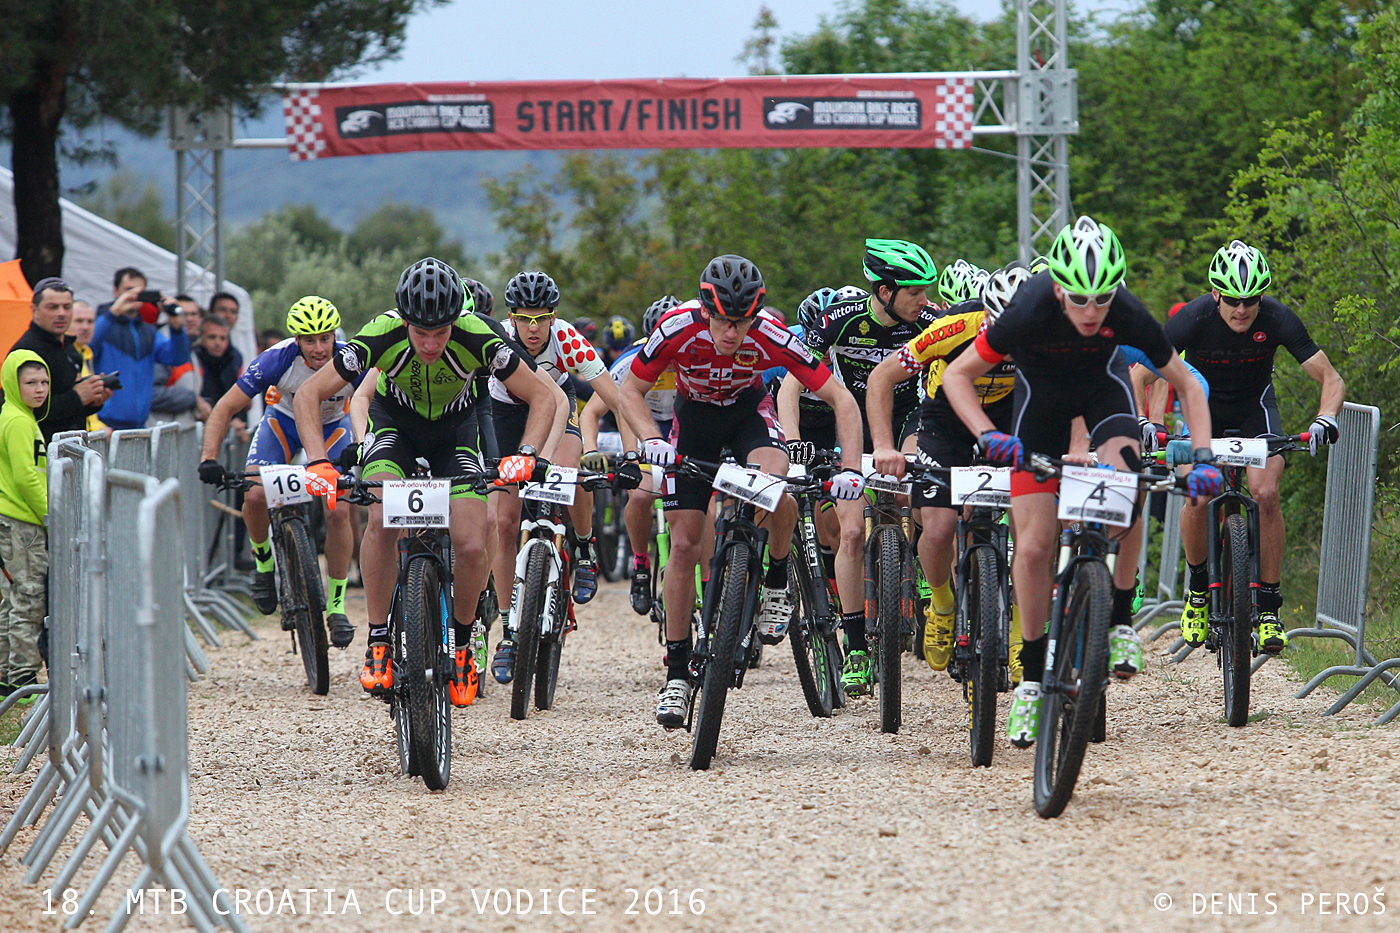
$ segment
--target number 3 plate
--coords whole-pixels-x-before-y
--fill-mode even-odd
[[[1010,508],[1010,467],[953,467],[951,471],[951,490],[953,503],[1004,508]]]
[[[384,482],[381,492],[384,526],[395,528],[449,528],[450,480],[401,480]]]
[[[1211,439],[1211,448],[1217,462],[1231,465],[1261,468],[1265,467],[1268,456],[1268,444],[1264,438],[1246,438],[1232,437],[1230,438]]]
[[[521,485],[521,498],[567,505],[574,505],[579,469],[550,465],[547,472],[546,480],[542,483],[527,482]]]
[[[305,467],[298,465],[270,465],[262,467],[260,472],[268,508],[273,508],[310,502],[311,498],[305,487]]]

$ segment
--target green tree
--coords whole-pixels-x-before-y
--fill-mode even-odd
[[[0,0],[0,100],[5,102],[3,131],[11,141],[18,257],[29,280],[60,273],[63,259],[58,152],[63,129],[79,130],[104,117],[148,135],[159,129],[164,108],[177,103],[196,106],[237,105],[256,111],[265,85],[280,80],[322,81],[349,69],[395,56],[401,47],[406,20],[414,11],[442,0],[224,0],[215,4],[193,0],[155,0],[115,5],[105,0]]]
[[[363,256],[371,252],[387,253],[403,249],[418,253],[419,257],[434,256],[458,268],[465,262],[461,243],[449,240],[430,208],[404,203],[387,203],[361,218],[345,240],[351,255]]]
[[[165,213],[161,198],[154,184],[124,170],[111,176],[92,193],[78,199],[77,203],[82,207],[168,250],[174,250],[176,243],[174,223]]]
[[[746,41],[741,52],[735,59],[736,63],[747,65],[750,75],[767,75],[775,73],[773,55],[778,42],[776,34],[779,24],[772,10],[765,4],[760,7],[758,15],[753,26],[754,35]]]

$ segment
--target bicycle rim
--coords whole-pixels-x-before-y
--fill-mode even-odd
[[[539,627],[545,604],[548,585],[548,564],[550,557],[548,548],[531,541],[525,545],[530,548],[521,594],[521,607],[515,634],[516,652],[513,667],[512,693],[510,714],[513,719],[524,720],[528,714],[539,647]]]
[[[814,717],[825,718],[832,714],[831,679],[826,648],[821,635],[821,617],[819,603],[808,566],[799,545],[795,541],[792,561],[790,560],[796,609],[790,637],[799,682],[809,710]]]
[[[1072,796],[1082,764],[1085,749],[1093,731],[1107,679],[1107,634],[1112,605],[1112,583],[1106,566],[1098,561],[1084,561],[1076,565],[1056,640],[1058,645],[1054,672],[1059,688],[1043,696],[1035,760],[1035,805],[1038,815],[1049,819],[1060,814]]]
[[[901,615],[903,558],[899,533],[893,526],[879,526],[875,533],[880,536],[877,551],[877,627],[875,653],[879,667],[879,696],[881,731],[887,733],[897,733],[901,725],[902,677],[901,665],[902,643],[902,620]]]
[[[748,585],[751,555],[746,545],[739,543],[727,544],[720,570],[720,602],[716,609],[709,654],[705,667],[690,765],[693,770],[708,770],[715,752],[728,690],[735,680],[735,661]]]
[[[964,588],[964,607],[968,637],[974,653],[963,688],[968,707],[971,763],[975,766],[991,766],[996,728],[996,703],[1001,674],[1000,622],[1002,613],[996,556],[984,546],[976,550],[969,564],[969,578]]]
[[[395,672],[395,676],[404,678],[411,731],[411,747],[426,786],[434,790],[444,789],[450,779],[451,755],[451,710],[441,640],[443,622],[440,586],[435,565],[430,560],[420,558],[410,562],[404,595],[404,614],[406,669]]]
[[[1233,514],[1226,518],[1222,544],[1222,560],[1221,577],[1224,587],[1222,602],[1229,618],[1223,620],[1219,656],[1223,674],[1225,713],[1228,724],[1233,727],[1243,727],[1248,721],[1252,651],[1252,617],[1249,582],[1249,549],[1248,530],[1244,514]]]
[[[300,520],[292,519],[282,524],[283,555],[287,562],[284,572],[287,587],[292,593],[295,607],[294,618],[297,639],[307,681],[315,695],[327,695],[329,687],[328,639],[323,616],[324,599],[321,593],[320,572],[306,527]]]

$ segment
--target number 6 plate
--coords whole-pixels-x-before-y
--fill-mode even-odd
[[[261,468],[260,473],[268,508],[273,508],[310,502],[311,498],[305,487],[305,467],[298,465],[269,465]]]
[[[1010,467],[953,467],[951,471],[951,491],[953,504],[1009,508],[1011,503],[1010,490]]]
[[[574,505],[579,469],[550,465],[544,483],[529,482],[522,484],[520,494],[522,498],[566,505]]]
[[[381,492],[384,526],[395,528],[447,528],[449,524],[450,480],[401,480],[384,482]]]

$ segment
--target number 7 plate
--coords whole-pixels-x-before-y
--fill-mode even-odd
[[[1136,477],[1090,467],[1066,467],[1062,469],[1059,497],[1058,518],[1069,521],[1091,521],[1119,527],[1128,527],[1132,524],[1133,508],[1138,493]]]
[[[384,482],[381,491],[384,526],[394,528],[449,528],[450,480],[399,480]]]
[[[951,491],[953,504],[1009,508],[1011,503],[1010,490],[1010,467],[953,467],[951,471]]]
[[[574,505],[579,469],[550,465],[544,483],[529,482],[522,484],[520,494],[522,498],[566,505]]]
[[[261,467],[260,474],[268,508],[273,508],[310,502],[311,498],[305,487],[305,467],[298,465],[269,465]]]
[[[752,503],[756,506],[770,512],[776,510],[786,486],[785,479],[772,477],[761,471],[749,469],[726,463],[721,465],[714,478],[713,487],[721,492]]]

